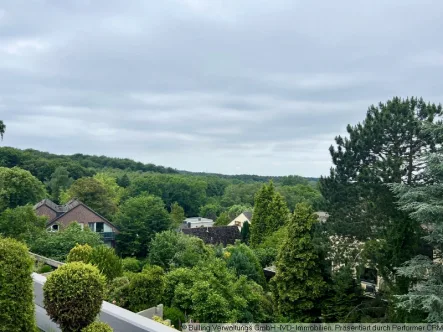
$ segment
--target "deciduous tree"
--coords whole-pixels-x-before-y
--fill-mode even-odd
[[[156,233],[164,231],[170,228],[171,224],[171,218],[165,207],[164,203],[160,198],[152,196],[143,195],[131,198],[121,205],[120,210],[115,217],[115,221],[121,232],[117,235],[117,247],[120,254],[124,256],[129,256],[146,257],[149,244]]]

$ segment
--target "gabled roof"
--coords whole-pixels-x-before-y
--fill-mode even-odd
[[[57,213],[57,217],[47,223],[47,226],[50,226],[69,212],[73,210],[79,206],[82,206],[90,211],[99,217],[104,221],[116,229],[118,229],[117,227],[104,217],[83,203],[79,200],[74,198],[70,200],[70,201],[63,205],[58,205],[48,199],[45,199],[35,205],[33,209],[37,209],[42,206],[46,205]]]
[[[250,211],[247,211],[243,212],[243,213],[250,222],[252,219],[252,212]]]

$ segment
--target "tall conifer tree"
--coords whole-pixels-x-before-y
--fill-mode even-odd
[[[313,212],[312,208],[305,203],[299,203],[296,207],[293,215],[287,226],[288,230],[287,234],[277,256],[276,267],[277,271],[272,283],[274,297],[277,304],[279,313],[283,318],[293,322],[316,322],[320,314],[320,307],[317,301],[323,296],[326,286],[321,271],[319,258],[316,252],[312,241],[313,233],[313,225],[317,222],[317,218]]]

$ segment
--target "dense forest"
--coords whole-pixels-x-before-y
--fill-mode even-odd
[[[166,306],[164,315],[175,324],[191,319],[206,322],[436,322],[442,321],[443,304],[441,255],[443,239],[443,153],[441,144],[443,140],[442,106],[416,98],[396,98],[370,106],[362,123],[347,126],[348,137],[337,136],[329,150],[333,165],[328,176],[315,180],[293,175],[284,177],[236,176],[187,172],[123,159],[79,155],[61,156],[30,150],[20,150],[6,147],[0,148],[0,234],[26,243],[31,250],[42,255],[69,262],[76,261],[91,262],[106,276],[106,299],[135,312],[162,303]],[[35,215],[31,206],[46,196],[61,204],[76,197],[119,226],[116,251],[104,248],[98,235],[74,224],[58,232],[45,231],[45,219]],[[252,211],[252,221],[241,229],[241,241],[227,247],[208,245],[198,238],[177,231],[177,227],[186,216],[200,216],[214,219],[217,226],[225,225],[243,211]],[[262,268],[274,266],[275,274],[270,280],[265,278]],[[314,211],[327,211],[330,219],[320,222]],[[6,127],[1,121],[0,133],[7,135]]]

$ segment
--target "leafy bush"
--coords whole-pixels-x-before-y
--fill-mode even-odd
[[[93,250],[92,247],[87,244],[82,245],[78,244],[76,244],[74,248],[71,249],[67,257],[67,262],[73,262],[78,261],[86,263],[90,262]]]
[[[160,317],[155,315],[151,318],[155,321],[169,327],[174,328],[174,327],[171,323],[166,320],[164,320]]]
[[[172,231],[166,231],[161,233],[157,233],[150,246],[149,258],[150,264],[160,266],[167,270],[173,267],[191,267],[197,264],[199,261],[204,260],[210,256],[211,252],[201,239],[191,236],[186,235],[180,232]]]
[[[24,244],[12,239],[0,239],[0,332],[9,332],[34,331],[36,327],[35,324],[34,311],[33,282],[31,276],[33,269],[33,259],[28,255],[28,250]]]
[[[71,249],[75,247],[78,244],[88,244],[93,247],[103,244],[99,234],[86,228],[83,231],[79,224],[75,223],[71,223],[68,227],[58,232],[42,232],[40,236],[30,243],[30,248],[32,252],[40,255],[60,261],[65,261]]]
[[[93,249],[90,262],[97,267],[102,274],[106,277],[108,282],[112,281],[114,278],[122,276],[123,272],[122,267],[122,262],[120,258],[116,255],[114,249],[106,246],[104,244]]]
[[[135,258],[131,257],[127,257],[122,260],[122,265],[123,271],[128,272],[140,272],[141,270],[141,262]]]
[[[254,251],[263,269],[264,268],[271,266],[275,261],[278,253],[278,250],[274,248],[256,248],[258,249],[254,249]]]
[[[226,259],[227,265],[230,268],[234,269],[237,275],[237,276],[244,275],[249,279],[254,281],[263,286],[266,284],[264,275],[263,270],[258,259],[253,250],[246,245],[237,243],[235,246],[228,246],[225,253],[230,253]]]
[[[127,294],[130,282],[128,277],[124,276],[125,277],[118,277],[113,280],[107,284],[106,293],[106,301],[110,302],[120,307],[127,308],[128,302]]]
[[[179,308],[171,307],[164,307],[164,313],[163,315],[165,319],[169,319],[174,327],[179,328],[181,327],[181,324],[186,322],[186,318],[183,312],[178,309]]]
[[[166,281],[164,272],[162,268],[157,266],[145,266],[142,273],[134,274],[127,289],[128,303],[128,309],[134,312],[139,312],[154,306],[160,304],[166,287]]]
[[[38,273],[42,273],[41,274],[45,273],[52,272],[52,267],[48,265],[44,264],[46,265],[41,266],[38,271]]]
[[[43,287],[44,301],[44,305],[47,312],[51,319],[60,325],[61,329],[65,332],[76,332],[87,326],[93,322],[99,313],[104,296],[104,291],[105,279],[94,266],[80,262],[74,262],[63,265],[48,276],[47,280]]]
[[[93,322],[93,323],[82,329],[81,332],[113,332],[113,330],[109,325],[102,322]]]

